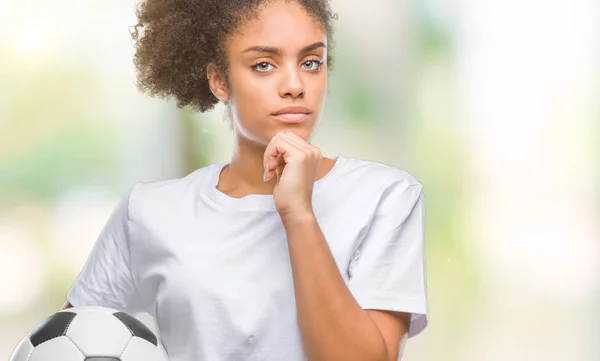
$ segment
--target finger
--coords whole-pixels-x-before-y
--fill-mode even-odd
[[[273,139],[271,143],[267,147],[264,160],[265,162],[265,170],[267,170],[267,180],[271,179],[272,175],[277,167],[281,167],[290,162],[290,160],[303,152],[301,148],[289,140],[284,137],[278,137]]]
[[[302,138],[292,132],[286,132],[282,133],[282,137],[289,139],[300,146],[304,149],[306,149],[308,155],[318,157],[316,158],[321,158],[321,152],[319,148],[314,146],[307,142]]]
[[[320,151],[317,147],[313,146],[308,143],[303,139],[291,132],[284,132],[281,136],[282,138],[287,139],[295,144],[300,148],[302,152],[308,159],[312,158],[316,158],[320,159],[321,157]]]
[[[273,144],[274,150],[278,153],[277,158],[277,162],[272,162],[272,158],[268,164],[271,170],[272,170],[280,166],[283,166],[290,162],[293,158],[297,158],[299,156],[304,156],[305,152],[302,148],[287,138],[283,137],[277,140]]]
[[[273,175],[277,175],[278,180],[286,164],[290,162],[294,158],[305,155],[302,149],[292,142],[287,138],[283,136],[280,136],[276,139],[274,139],[271,145],[272,152],[266,154],[272,154],[277,153],[276,161],[274,161],[272,156],[267,158],[267,180],[271,179]]]
[[[280,165],[274,169],[275,176],[276,176],[277,181],[278,183],[280,179],[282,174],[285,167],[285,165]]]
[[[283,132],[282,134],[281,132],[281,137],[289,140],[303,149],[309,149],[310,145],[304,141],[305,140],[301,138],[292,132]]]
[[[282,134],[287,136],[293,139],[295,139],[304,144],[310,145],[306,140],[299,136],[295,133],[294,132],[286,131],[287,132],[282,132]]]
[[[301,150],[302,154],[307,158],[304,159],[314,159],[318,161],[317,170],[320,165],[322,159],[322,155],[320,149],[308,143],[302,138],[298,136],[292,132],[281,132],[281,138],[287,139],[297,145]]]
[[[297,146],[301,151],[305,149],[307,146],[310,147],[303,139],[295,135],[294,133],[290,132],[279,132],[273,139],[271,143],[276,142],[278,138],[279,139],[284,139],[289,141]],[[285,164],[285,162],[280,161],[279,164]]]
[[[263,168],[268,172],[280,163],[281,159],[280,159],[283,155],[283,153],[278,151],[275,144],[278,142],[282,135],[278,134],[273,137],[267,146],[264,153],[263,158]]]
[[[280,172],[282,172],[285,165],[286,164],[285,159],[283,153],[280,153],[278,156],[278,162],[274,169],[274,171],[278,178],[279,179]]]
[[[302,140],[298,141],[298,140],[288,136],[289,134],[282,134],[281,141],[285,141],[290,142],[292,146],[296,148],[296,153],[290,153],[288,154],[293,155],[296,157],[303,157],[307,158],[310,157],[310,150],[307,149],[305,144]],[[274,172],[278,183],[284,171],[285,166],[288,162],[283,154],[280,153],[278,158],[279,162],[275,168]],[[291,155],[288,159],[292,159]]]
[[[271,179],[276,176],[277,181],[279,181],[281,175],[286,164],[286,155],[288,155],[287,159],[289,162],[290,156],[289,158],[290,151],[286,146],[283,151],[277,155],[277,163],[273,165],[274,164],[268,164],[268,170],[266,173],[267,181]],[[294,145],[289,144],[291,150]],[[279,140],[279,142],[285,142],[285,140]]]

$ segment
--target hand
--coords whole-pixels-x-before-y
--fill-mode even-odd
[[[276,177],[276,182],[273,193],[276,208],[282,218],[287,217],[291,214],[312,214],[312,198],[313,188],[322,157],[319,149],[309,144],[303,139],[291,132],[280,132],[273,137],[267,147],[264,154],[264,165],[267,181]]]

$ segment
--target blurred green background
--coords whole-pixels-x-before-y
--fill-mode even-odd
[[[333,0],[336,14],[336,63],[331,76],[326,115],[313,142],[329,157],[338,153],[392,165],[409,171],[423,184],[426,198],[426,241],[430,324],[423,334],[410,340],[403,360],[477,361],[482,360],[600,360],[600,114],[600,4],[592,0],[507,2],[503,1],[409,1],[377,0],[368,2]],[[135,183],[180,177],[212,162],[229,162],[233,143],[221,106],[206,115],[176,108],[173,101],[149,98],[136,91],[129,26],[135,23],[133,3],[112,0],[99,2],[25,0],[0,4],[0,358],[7,358],[20,339],[41,320],[59,308],[98,235],[120,198]],[[153,320],[139,316],[151,326]]]

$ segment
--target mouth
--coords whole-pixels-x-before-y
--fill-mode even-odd
[[[293,107],[288,107],[280,109],[276,112],[272,113],[272,116],[278,120],[285,123],[301,123],[307,120],[312,112],[310,109],[303,107],[295,106]]]
[[[283,114],[274,115],[275,118],[282,122],[294,124],[303,122],[309,118],[309,114],[303,113],[281,113]]]

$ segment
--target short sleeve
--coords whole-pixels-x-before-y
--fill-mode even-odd
[[[399,181],[388,187],[381,197],[378,204],[367,233],[356,251],[348,269],[349,275],[348,288],[363,309],[376,309],[411,313],[411,320],[407,337],[412,337],[420,333],[428,324],[428,310],[426,294],[426,280],[424,234],[424,198],[421,184],[406,185],[406,182]]]
[[[67,295],[67,300],[74,306],[99,306],[111,308],[134,315],[142,310],[143,306],[132,275],[130,261],[129,202],[135,186],[133,186],[120,201],[101,231],[86,262]]]

